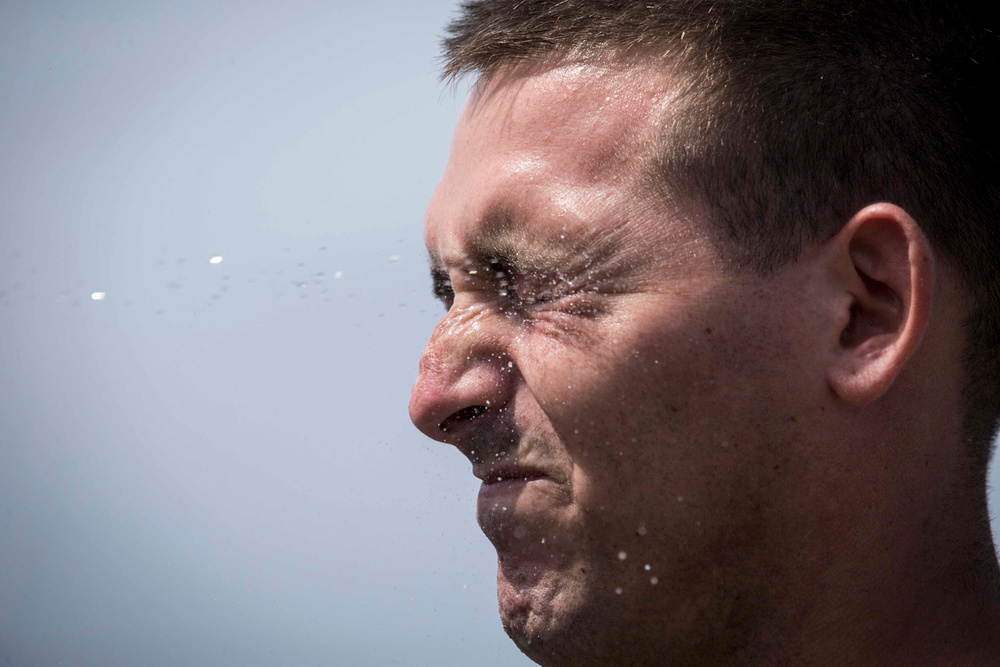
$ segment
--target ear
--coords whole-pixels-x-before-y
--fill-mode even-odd
[[[929,243],[917,224],[902,208],[891,204],[879,203],[867,207],[858,212],[827,245],[837,290],[844,297],[838,300],[839,339],[827,375],[828,384],[835,393],[846,402],[857,405],[873,402],[888,390],[920,343],[928,324],[934,285],[935,269],[934,257]]]

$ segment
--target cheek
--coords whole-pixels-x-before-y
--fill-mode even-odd
[[[770,408],[760,405],[758,390],[766,391],[747,359],[762,357],[745,346],[743,329],[731,323],[695,321],[690,317],[658,320],[594,328],[584,339],[522,337],[521,360],[525,382],[574,464],[574,496],[589,509],[607,509],[612,522],[628,517],[630,531],[638,527],[634,517],[665,499],[683,498],[677,506],[687,508],[703,500],[702,508],[728,503],[740,485],[737,478],[753,462],[757,434],[749,432]]]
[[[616,441],[627,441],[626,432],[643,432],[655,426],[663,427],[695,397],[711,391],[715,386],[716,366],[711,341],[664,327],[645,328],[611,322],[585,331],[555,336],[531,332],[520,337],[516,353],[521,373],[533,396],[561,436],[568,442],[588,433],[610,432]]]

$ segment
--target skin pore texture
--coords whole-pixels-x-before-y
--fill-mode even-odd
[[[663,71],[611,62],[503,69],[474,91],[458,123],[448,165],[429,206],[424,233],[438,292],[448,309],[429,340],[410,401],[410,416],[424,434],[459,448],[483,483],[476,508],[479,524],[497,550],[499,614],[509,635],[528,656],[542,665],[880,664],[991,664],[983,646],[997,647],[997,613],[991,540],[967,509],[979,493],[965,481],[960,435],[963,296],[946,262],[937,257],[910,215],[892,204],[874,202],[845,223],[840,232],[767,277],[732,269],[697,212],[651,194],[644,185],[644,158],[670,105],[675,82]],[[979,570],[967,566],[974,556],[991,564]]]

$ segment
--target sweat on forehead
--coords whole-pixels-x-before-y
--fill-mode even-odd
[[[637,156],[647,152],[655,141],[674,96],[676,77],[666,70],[651,66],[637,67],[627,61],[593,62],[568,61],[555,64],[523,64],[510,68],[503,68],[482,80],[474,87],[463,113],[469,124],[482,123],[495,124],[504,135],[518,136],[523,143],[535,143],[539,150],[567,141],[574,141],[579,167],[596,178],[627,166]],[[575,130],[580,130],[587,140],[580,142]],[[487,104],[499,98],[500,104]]]
[[[526,66],[501,70],[477,85],[464,109],[456,131],[445,176],[428,209],[428,219],[462,222],[461,228],[447,223],[428,226],[427,246],[433,256],[438,255],[438,247],[453,230],[467,230],[463,223],[481,220],[482,232],[496,231],[498,218],[506,220],[506,224],[536,217],[543,208],[545,216],[584,220],[589,216],[588,204],[612,196],[621,197],[623,183],[642,186],[666,114],[670,112],[673,88],[670,76],[653,68],[634,69],[612,64],[566,63],[548,67]],[[448,173],[462,174],[462,192],[454,191]],[[638,201],[621,203],[623,213],[650,203]],[[490,154],[462,149],[470,145],[491,145]],[[475,189],[476,197],[462,196]]]

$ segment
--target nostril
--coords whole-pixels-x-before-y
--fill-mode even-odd
[[[487,410],[486,406],[475,405],[462,409],[454,413],[442,422],[439,426],[443,432],[448,432],[449,428],[456,426],[461,423],[471,421],[483,415]]]

